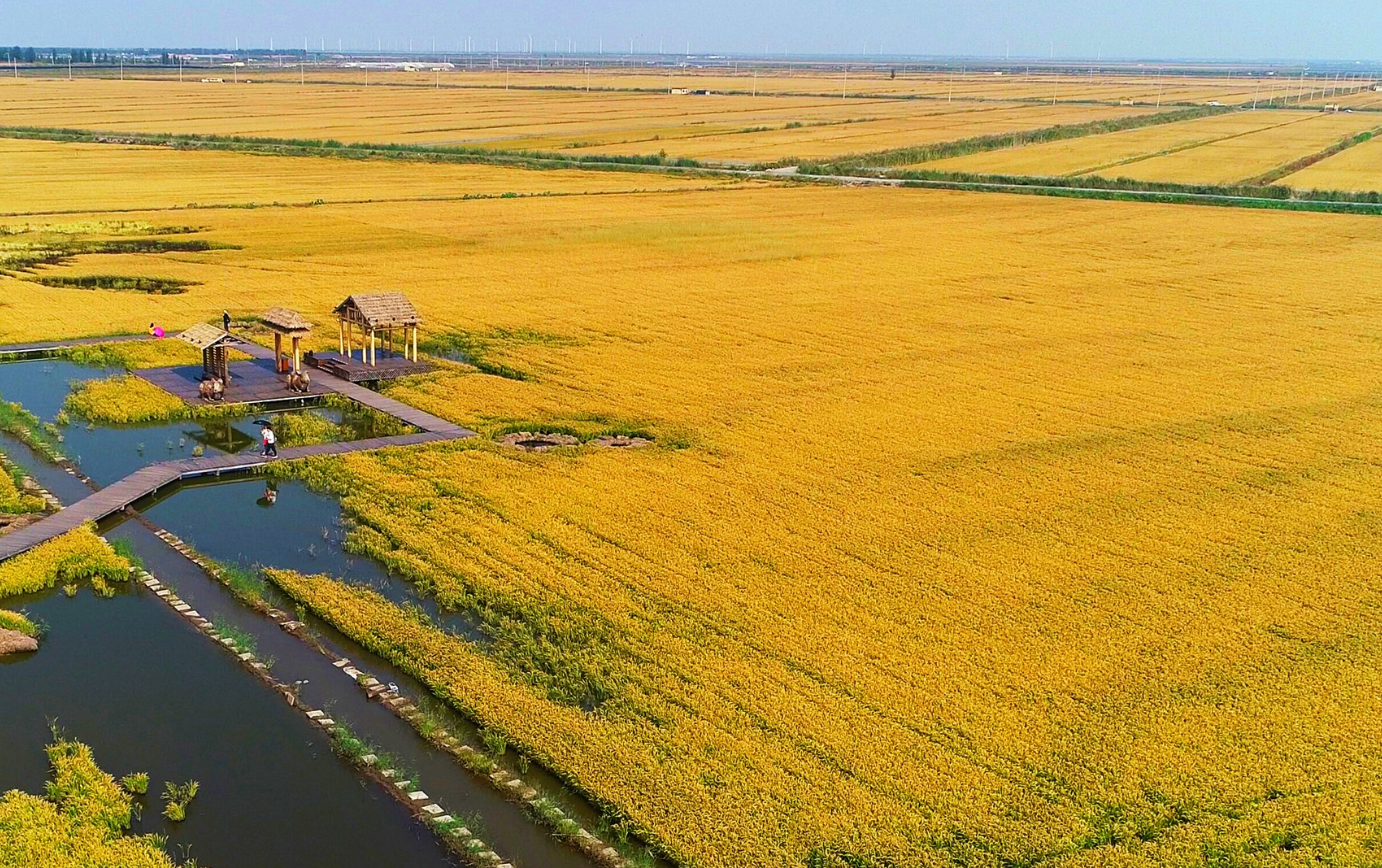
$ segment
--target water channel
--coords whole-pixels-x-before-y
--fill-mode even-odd
[[[66,735],[92,745],[102,766],[114,774],[147,770],[153,783],[136,830],[168,835],[170,853],[219,868],[274,866],[438,866],[459,864],[427,829],[380,787],[333,754],[323,733],[145,588],[131,585],[110,599],[98,599],[85,587],[72,599],[57,591],[0,601],[5,608],[22,608],[50,629],[38,654],[6,658],[0,669],[0,786],[40,794],[47,772],[43,751],[53,719]],[[128,542],[150,571],[207,618],[223,621],[255,637],[260,659],[272,659],[279,682],[301,681],[303,702],[324,709],[400,759],[431,797],[477,832],[504,860],[529,868],[584,868],[592,862],[530,820],[522,811],[365,694],[321,653],[235,600],[224,588],[154,535],[147,522],[179,535],[200,551],[223,562],[324,573],[376,588],[392,600],[422,605],[446,628],[471,637],[474,628],[459,615],[441,612],[377,563],[344,551],[345,522],[339,502],[291,481],[277,484],[274,502],[265,497],[264,477],[178,485],[136,506],[145,520],[118,516],[102,524],[102,533]],[[195,423],[115,428],[74,423],[64,427],[62,449],[99,485],[201,443],[207,454],[246,447],[232,434]],[[47,422],[56,419],[71,382],[111,375],[110,371],[44,360],[0,364],[0,399],[20,403]],[[316,619],[307,620],[322,643],[413,698],[428,696],[425,688]],[[87,484],[2,435],[0,448],[67,504],[91,493]],[[156,794],[165,780],[201,782],[201,791],[182,824],[165,824]],[[592,809],[551,777],[529,768],[523,779],[559,799],[568,815],[589,828],[597,819]],[[459,738],[479,744],[469,723],[437,704],[429,709]],[[252,414],[226,426],[252,438]]]

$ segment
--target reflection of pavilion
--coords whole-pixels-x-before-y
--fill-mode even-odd
[[[207,419],[202,424],[202,428],[183,432],[186,437],[207,447],[231,454],[236,454],[258,444],[256,438],[236,428],[228,419]]]

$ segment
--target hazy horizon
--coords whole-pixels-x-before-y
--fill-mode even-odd
[[[849,4],[804,0],[743,5],[714,0],[700,4],[524,0],[498,8],[482,4],[408,0],[387,4],[341,3],[307,0],[227,5],[163,0],[131,0],[117,5],[77,0],[60,5],[21,0],[7,4],[0,26],[0,45],[98,48],[262,48],[400,52],[481,50],[596,53],[654,53],[953,57],[1289,61],[1369,61],[1382,56],[1369,34],[1382,28],[1382,5],[1345,0],[1330,7],[1327,17],[1305,4],[1235,0],[1128,2],[1114,7],[1091,0],[984,0],[909,4],[893,0]]]

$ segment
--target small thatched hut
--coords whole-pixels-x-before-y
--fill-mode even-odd
[[[201,349],[203,357],[203,379],[218,377],[228,385],[230,380],[228,368],[228,348],[235,344],[244,344],[245,341],[213,325],[205,323],[198,323],[179,334],[178,338]]]

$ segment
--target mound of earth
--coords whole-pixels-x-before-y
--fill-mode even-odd
[[[0,656],[38,651],[38,643],[36,639],[16,631],[5,629],[0,629]]]
[[[615,436],[605,436],[590,441],[591,445],[609,448],[640,448],[652,445],[652,441],[643,437]]]

